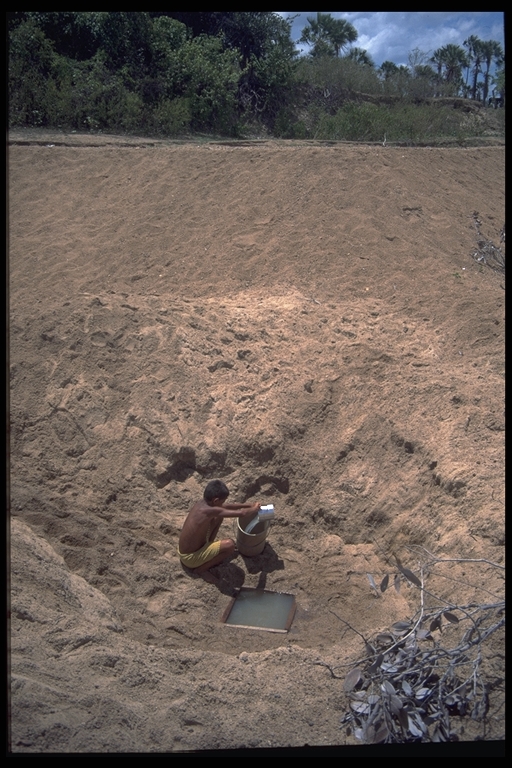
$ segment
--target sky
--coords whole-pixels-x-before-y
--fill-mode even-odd
[[[504,12],[333,12],[329,14],[336,18],[342,18],[350,22],[358,32],[358,38],[354,45],[367,51],[378,68],[386,59],[398,65],[408,65],[408,53],[417,47],[431,56],[435,50],[449,43],[460,45],[472,34],[483,40],[497,40],[504,48]],[[303,53],[307,53],[307,46],[297,44],[303,29],[307,24],[307,17],[316,17],[316,12],[277,12],[285,18],[295,17],[292,24],[291,36]]]

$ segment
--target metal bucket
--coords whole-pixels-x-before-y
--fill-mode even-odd
[[[265,546],[267,534],[270,524],[270,519],[261,521],[252,529],[251,533],[246,533],[245,529],[253,519],[257,517],[258,513],[252,515],[237,519],[237,548],[242,555],[251,557],[261,554]]]

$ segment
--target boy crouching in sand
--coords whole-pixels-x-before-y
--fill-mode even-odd
[[[194,504],[188,514],[182,529],[179,539],[178,553],[183,565],[199,574],[222,562],[237,551],[235,542],[231,539],[214,540],[224,518],[238,518],[259,511],[260,503],[237,503],[225,504],[230,492],[227,487],[221,480],[213,480],[206,486],[203,499]]]

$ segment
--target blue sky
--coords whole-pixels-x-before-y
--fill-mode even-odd
[[[496,40],[504,46],[504,12],[334,12],[330,11],[332,17],[347,19],[356,29],[359,36],[354,45],[367,50],[378,67],[387,59],[398,65],[408,63],[408,53],[416,47],[432,56],[433,51],[449,43],[462,45],[464,40],[472,34],[483,40]],[[292,24],[292,40],[298,41],[309,17],[317,17],[315,12],[277,12],[285,18],[297,15]],[[307,53],[307,46],[297,46]]]

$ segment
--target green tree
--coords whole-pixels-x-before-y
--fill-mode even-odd
[[[498,66],[503,62],[504,54],[501,44],[497,41],[491,40],[482,42],[482,49],[483,61],[485,64],[483,98],[484,103],[487,103],[489,89],[490,75],[490,69],[493,59]]]
[[[167,95],[173,95],[173,82],[177,73],[175,52],[181,48],[192,36],[185,24],[164,15],[154,19],[152,26],[152,36],[151,45],[152,53],[151,76],[164,84],[164,89]]]
[[[467,55],[462,47],[454,44],[449,44],[436,50],[431,58],[431,62],[437,64],[437,71],[439,80],[443,79],[448,84],[450,93],[454,95],[458,93],[463,84],[462,71],[467,64]]]
[[[47,125],[51,120],[52,98],[56,89],[56,77],[57,55],[51,42],[37,25],[33,19],[27,19],[16,26],[10,34],[8,67],[9,73],[9,121],[11,125]]]
[[[151,61],[152,23],[148,12],[128,12],[115,11],[104,14],[100,34],[100,46],[106,56],[106,65],[113,71],[123,69],[127,76],[137,79],[144,75],[148,72]]]
[[[308,17],[307,21],[309,25],[304,28],[299,42],[313,46],[310,55],[314,57],[329,55],[339,57],[341,51],[349,45],[357,40],[358,34],[354,26],[344,19],[335,19],[329,14],[317,12],[316,20],[314,17]]]
[[[399,68],[393,61],[385,60],[379,68],[379,72],[386,81],[388,79],[399,72]]]
[[[224,50],[236,51],[239,57],[240,69],[240,77],[238,87],[238,104],[241,112],[252,112],[260,116],[273,113],[291,91],[294,61],[296,54],[295,47],[290,35],[290,23],[275,12],[171,12],[164,14],[187,25],[193,38],[204,34],[221,40]],[[163,14],[151,13],[155,17]]]
[[[475,53],[479,48],[482,42],[476,35],[471,35],[465,40],[464,40],[463,44],[467,49],[467,53],[466,76],[465,81],[466,91],[469,84],[469,77],[471,69],[471,66],[475,58]]]
[[[224,41],[231,48],[240,51],[241,57],[240,63],[241,71],[238,94],[241,108],[263,116],[273,117],[287,99],[291,89],[296,52],[290,33],[290,23],[275,13],[238,12],[227,14],[222,29]]]
[[[340,57],[340,52],[349,45],[357,40],[358,34],[354,26],[349,22],[343,19],[335,19],[331,17],[328,25],[329,29],[329,37],[335,53],[336,57]]]
[[[449,44],[444,47],[445,80],[449,83],[453,84],[457,87],[457,91],[462,81],[462,71],[467,62],[467,57],[465,52],[461,46]]]
[[[504,107],[505,93],[505,68],[497,70],[494,77],[492,81],[498,93],[500,98],[503,99],[503,105]]]
[[[366,50],[357,47],[353,47],[347,55],[347,59],[348,58],[354,61],[359,64],[366,66],[373,67],[375,66],[374,62],[371,57]]]
[[[242,57],[241,61],[243,68],[252,57],[260,58],[266,56],[270,47],[279,46],[288,57],[293,58],[295,51],[294,45],[290,36],[290,23],[274,12],[151,12],[152,17],[168,16],[186,25],[190,30],[193,37],[204,35],[221,38],[225,48],[238,49]]]
[[[472,65],[472,73],[473,77],[471,89],[471,98],[476,100],[478,84],[478,77],[482,71],[482,65],[484,54],[483,41],[473,35],[463,42],[468,49],[468,74],[466,80],[466,84],[468,78],[469,72]]]
[[[26,12],[11,13],[9,20],[10,32],[24,21],[32,20],[52,43],[56,53],[77,60],[87,60],[95,54],[100,44],[101,28],[107,14],[106,12],[45,12],[32,11]]]
[[[172,78],[173,97],[180,97],[186,99],[189,105],[193,128],[197,130],[217,130],[221,132],[231,132],[236,124],[237,114],[237,93],[241,70],[239,61],[240,55],[237,50],[224,50],[221,39],[202,35],[185,42],[173,55]]]

